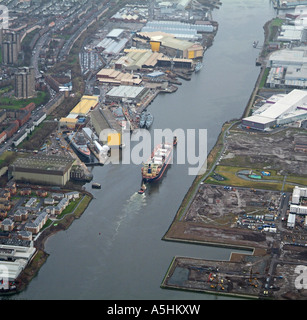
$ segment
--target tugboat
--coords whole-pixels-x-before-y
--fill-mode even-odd
[[[197,62],[199,63],[196,63],[195,68],[195,72],[198,72],[202,69],[203,65],[201,62]]]
[[[173,142],[173,146],[176,146],[178,141],[177,137],[175,136],[174,135]]]
[[[153,116],[152,114],[148,112],[146,115],[145,126],[146,129],[149,129],[153,122]]]
[[[101,189],[101,184],[97,183],[93,183],[92,186],[92,188],[99,189]]]
[[[143,183],[148,183],[152,182],[157,181],[162,178],[163,175],[172,157],[172,153],[173,145],[172,143],[162,143],[164,144],[160,144],[155,147],[149,160],[145,163],[144,164],[141,170],[142,172]]]
[[[144,194],[146,190],[146,186],[145,183],[143,183],[139,191],[138,190],[138,194]]]

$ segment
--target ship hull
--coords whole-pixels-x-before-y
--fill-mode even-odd
[[[195,67],[195,71],[196,73],[200,71],[202,69],[203,65],[203,64],[199,62],[200,63],[197,63]]]
[[[147,178],[143,176],[143,182],[148,183],[156,182],[160,180],[163,176],[168,165],[168,163],[166,164],[164,164],[163,167],[162,167],[160,172],[156,177],[152,178]]]
[[[151,114],[147,114],[146,120],[145,123],[145,128],[148,129],[150,128],[153,122],[153,116]]]
[[[168,146],[168,152],[165,158],[165,160],[161,167],[159,172],[156,176],[152,177],[148,177],[148,176],[142,169],[142,178],[144,183],[150,183],[159,181],[163,176],[164,175],[169,164],[171,160],[172,156],[172,151],[173,147],[170,143]],[[153,152],[151,157],[155,156],[155,152],[162,146],[157,146]]]
[[[71,145],[76,152],[80,155],[86,158],[87,159],[91,158],[90,157],[90,152],[89,150],[87,151],[86,152],[81,149],[80,148],[73,139],[74,138],[69,136],[68,138],[71,144]]]

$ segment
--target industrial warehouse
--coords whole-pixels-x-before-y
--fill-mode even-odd
[[[101,84],[122,85],[139,85],[142,81],[142,80],[139,76],[135,76],[129,73],[126,73],[118,71],[114,69],[101,69],[96,75],[97,81]]]
[[[306,68],[307,64],[306,53],[307,49],[306,46],[302,46],[291,49],[284,49],[275,51],[270,55],[268,60],[267,67],[270,68],[270,71],[266,81],[267,86],[273,88],[285,87],[302,88],[302,89],[306,88],[307,82],[307,77]]]
[[[78,104],[71,110],[70,114],[72,114],[80,116],[86,116],[89,112],[91,110],[95,108],[98,104],[98,97],[94,96],[90,96],[84,95],[86,96],[83,96]]]
[[[136,87],[132,86],[128,86],[120,85],[122,86],[115,87],[108,91],[106,95],[106,101],[111,101],[109,102],[118,101],[122,101],[123,99],[127,99],[135,103],[138,103],[150,90],[151,89],[140,86]]]
[[[160,31],[154,31],[150,32],[149,31],[145,32],[139,32],[134,39],[134,41],[138,41],[145,40],[150,43],[152,51],[161,52],[168,56],[172,57],[189,59],[200,58],[203,56],[204,50],[203,46],[197,43],[194,43],[190,41],[176,38],[174,35]]]
[[[304,228],[307,229],[307,204],[305,199],[307,198],[307,188],[303,188],[296,186],[294,187],[292,194],[292,200],[290,206],[290,210],[287,222],[287,227],[290,228],[294,228],[296,224],[296,223],[300,221],[302,216],[304,217]]]
[[[295,89],[286,95],[281,95],[274,96],[275,100],[272,98],[267,100],[263,106],[253,113],[253,115],[242,119],[242,126],[249,128],[263,131],[268,130],[273,127],[280,125],[288,124],[295,121],[307,119],[307,91]]]
[[[214,27],[210,24],[199,25],[195,24],[191,24],[175,21],[150,21],[142,28],[141,32],[161,31],[166,33],[171,34],[178,39],[182,39],[186,40],[197,41],[202,38],[200,33],[210,33],[214,32]]]
[[[70,172],[73,164],[75,160],[70,158],[66,158],[57,156],[45,156],[37,155],[35,156],[29,156],[25,158],[24,157],[16,159],[13,164],[9,166],[9,176],[14,178],[14,180],[39,184],[48,185],[64,186],[70,179]]]

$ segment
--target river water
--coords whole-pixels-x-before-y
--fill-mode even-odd
[[[161,183],[150,187],[145,196],[136,194],[141,182],[140,165],[121,165],[112,164],[93,168],[94,182],[100,182],[103,187],[99,190],[91,189],[91,184],[86,184],[86,189],[92,192],[95,198],[79,220],[75,221],[67,231],[60,232],[48,239],[46,243],[46,250],[50,255],[47,261],[25,291],[13,297],[13,299],[86,299],[119,300],[126,299],[137,300],[144,299],[155,300],[174,299],[197,300],[203,299],[209,300],[218,298],[211,295],[161,289],[160,284],[174,256],[184,256],[217,260],[228,259],[231,251],[229,249],[162,241],[161,239],[169,227],[184,197],[195,177],[188,175],[188,164],[184,165],[174,163],[169,168]],[[224,0],[221,8],[213,11],[213,19],[219,22],[219,29],[212,47],[205,52],[203,69],[192,77],[192,81],[184,81],[175,94],[159,95],[149,107],[155,118],[150,131],[157,129],[207,129],[207,147],[208,153],[214,145],[224,122],[234,118],[240,118],[248,101],[260,70],[254,63],[260,51],[252,46],[254,40],[259,40],[259,44],[263,43],[264,35],[263,27],[266,22],[277,15],[269,0]]]

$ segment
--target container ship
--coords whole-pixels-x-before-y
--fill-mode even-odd
[[[149,183],[161,179],[172,157],[172,154],[173,144],[169,143],[163,143],[165,144],[160,144],[155,147],[149,160],[145,163],[144,164],[142,168],[142,173],[143,183]]]
[[[90,157],[90,151],[87,145],[87,142],[84,136],[81,132],[77,133],[72,133],[68,135],[68,139],[75,150],[82,156],[88,158]]]

